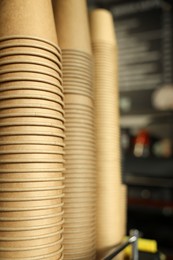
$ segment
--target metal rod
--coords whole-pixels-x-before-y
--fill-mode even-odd
[[[118,247],[116,248],[114,252],[104,258],[104,260],[111,260],[116,256],[129,245],[134,243],[136,240],[136,236],[131,236],[133,237],[130,237],[128,241],[122,244]]]
[[[132,244],[132,255],[131,259],[133,260],[137,260],[139,259],[138,246],[139,231],[137,230],[131,230],[130,233],[131,236],[135,237],[135,239],[133,243]]]

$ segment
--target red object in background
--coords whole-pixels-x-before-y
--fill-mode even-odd
[[[141,130],[136,137],[134,141],[134,156],[139,157],[145,157],[149,156],[150,139],[149,133],[145,130]]]
[[[149,145],[150,144],[150,140],[149,133],[145,130],[141,130],[143,131],[140,131],[136,137],[135,143],[139,143],[145,145]]]

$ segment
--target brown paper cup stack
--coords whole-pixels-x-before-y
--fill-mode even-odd
[[[117,72],[117,48],[115,38],[113,21],[110,13],[105,10],[98,9],[91,12],[90,18],[92,43],[95,66],[94,70],[95,72],[95,100],[96,122],[96,141],[97,163],[97,245],[97,255],[98,259],[102,259],[108,250],[122,241],[124,234],[124,216],[125,212],[121,210],[122,193],[121,182],[120,150],[119,118]]]
[[[95,259],[95,201],[96,191],[95,168],[95,143],[93,117],[94,119],[93,108],[92,70],[92,63],[91,48],[86,4],[86,0],[56,0],[54,4],[55,17],[59,42],[62,51],[63,65],[63,76],[65,99],[65,116],[66,136],[65,157],[66,161],[65,182],[65,204],[64,208],[65,212],[64,239],[64,258],[67,260],[73,260]]]
[[[0,258],[5,260],[14,258],[26,260],[33,259],[63,259],[63,232],[64,178],[63,174],[64,168],[64,99],[62,83],[62,71],[61,52],[58,45],[52,9],[51,0],[14,0],[8,1],[0,0],[0,115]]]

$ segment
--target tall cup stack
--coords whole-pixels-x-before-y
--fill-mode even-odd
[[[62,73],[61,52],[57,40],[52,8],[50,0],[0,0],[0,259],[10,259],[35,260],[47,259],[52,260],[63,259],[63,202],[64,172],[64,107],[62,81]]]
[[[64,256],[66,260],[90,260],[95,259],[95,193],[96,189],[95,170],[95,142],[93,116],[94,118],[93,105],[92,78],[92,59],[86,1],[84,0],[54,0],[54,8],[55,18],[59,43],[62,50],[63,64],[63,75],[65,99],[66,138],[65,157],[66,161],[65,184],[65,214],[64,237]]]
[[[96,115],[95,119],[96,123],[96,146],[97,168],[97,255],[98,259],[102,259],[105,254],[113,247],[119,244],[123,239],[125,227],[125,216],[122,216],[122,212],[125,214],[122,208],[121,202],[125,203],[124,195],[125,197],[125,192],[122,193],[120,157],[120,144],[119,121],[118,91],[117,70],[117,47],[115,39],[113,20],[111,14],[107,10],[99,9],[91,12],[90,18],[91,32],[91,37],[95,66],[94,70],[95,72],[95,111]]]

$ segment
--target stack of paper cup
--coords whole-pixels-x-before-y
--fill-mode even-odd
[[[124,228],[121,206],[121,177],[120,154],[119,115],[117,73],[117,48],[115,39],[114,28],[112,17],[109,11],[99,9],[91,12],[90,20],[91,28],[91,33],[93,52],[95,64],[95,89],[96,133],[97,168],[97,187],[98,185],[97,194],[97,249],[98,259],[102,259],[105,253],[114,246],[121,242],[123,237],[122,235]]]
[[[95,142],[93,116],[94,118],[93,107],[92,78],[92,62],[91,49],[86,2],[85,0],[56,0],[54,3],[55,17],[59,42],[62,51],[63,63],[63,75],[65,98],[66,139],[65,156],[66,161],[65,200],[64,251],[64,256],[66,260],[74,260],[95,259],[95,195],[96,191],[95,168]]]
[[[47,259],[52,260],[63,259],[63,194],[64,180],[63,176],[64,160],[64,106],[62,82],[62,75],[61,52],[58,46],[51,4],[51,0],[14,0],[8,1],[0,0],[0,98],[0,259]]]

